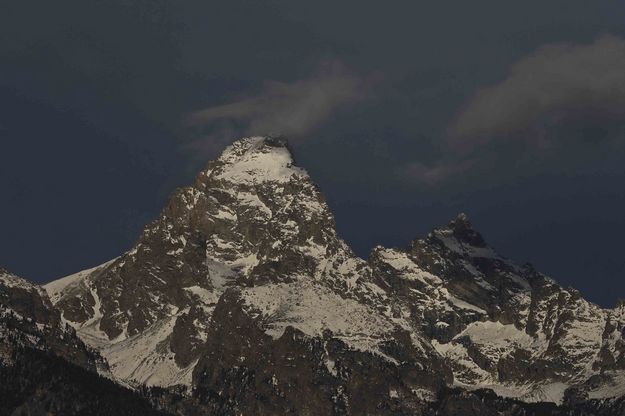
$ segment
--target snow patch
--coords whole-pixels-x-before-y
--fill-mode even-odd
[[[390,334],[395,325],[374,311],[352,299],[344,299],[328,289],[305,281],[298,281],[294,283],[272,284],[246,289],[242,292],[242,296],[248,305],[261,312],[266,333],[276,339],[282,336],[287,326],[291,326],[311,337],[321,336],[324,330],[329,330],[338,338],[354,349],[373,353],[393,362],[397,362],[379,349],[379,342],[390,338]]]
[[[119,258],[115,258],[93,268],[83,270],[77,273],[52,281],[44,285],[43,286],[53,304],[56,304],[61,298],[66,289],[77,285],[85,280],[89,276],[95,272],[108,266]]]
[[[277,147],[266,145],[264,137],[251,137],[239,140],[227,148],[218,160],[225,164],[213,170],[212,174],[214,178],[234,183],[251,185],[269,181],[278,182],[287,182],[294,176],[309,177],[303,169],[293,166],[292,156],[286,147],[281,146]]]

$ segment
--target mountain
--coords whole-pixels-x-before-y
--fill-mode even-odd
[[[236,141],[198,175],[192,185],[175,191],[159,217],[147,226],[132,249],[105,264],[46,284],[45,289],[61,320],[72,326],[81,340],[106,360],[112,378],[135,389],[160,388],[165,396],[175,391],[187,414],[191,408],[222,415],[247,414],[453,414],[453,406],[471,405],[480,412],[479,403],[526,412],[496,414],[559,414],[586,406],[591,413],[613,414],[625,392],[625,305],[607,311],[583,299],[579,292],[561,286],[529,265],[519,266],[490,247],[463,214],[403,249],[376,247],[366,260],[357,257],[336,233],[334,219],[321,193],[305,171],[295,165],[286,141],[277,138],[253,137]]]
[[[622,305],[613,310],[605,310],[583,299],[577,290],[563,288],[551,279],[537,272],[529,265],[519,266],[495,252],[472,227],[466,216],[460,215],[446,226],[435,229],[425,238],[415,240],[407,250],[375,249],[370,259],[375,274],[388,287],[399,307],[410,308],[410,318],[420,323],[422,331],[453,369],[455,385],[467,388],[489,388],[501,395],[528,401],[562,402],[566,394],[580,394],[585,397],[601,399],[625,394],[625,382],[623,378],[624,312]]]
[[[146,399],[106,378],[109,374],[106,362],[97,352],[88,348],[77,336],[73,328],[64,324],[58,311],[53,307],[44,290],[5,270],[0,268],[0,415],[82,414],[115,415],[159,414]]]

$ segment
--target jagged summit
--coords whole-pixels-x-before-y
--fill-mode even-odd
[[[411,243],[412,250],[419,250],[419,247],[432,244],[446,247],[447,250],[460,255],[467,255],[471,257],[477,257],[494,258],[499,256],[492,248],[488,246],[485,240],[479,232],[474,229],[466,214],[462,213],[451,220],[447,225],[436,227],[424,238],[418,238]]]
[[[218,159],[210,163],[204,172],[204,176],[231,183],[250,186],[267,182],[287,182],[293,177],[309,178],[305,170],[294,165],[293,157],[286,139],[280,138],[256,136],[239,139],[226,148]]]
[[[472,225],[467,214],[463,213],[459,213],[456,217],[449,222],[449,226],[454,229],[471,229]]]
[[[451,220],[447,226],[439,229],[439,231],[444,235],[446,230],[451,230],[454,237],[462,243],[477,247],[483,248],[487,246],[486,242],[480,233],[475,230],[467,215],[465,213],[461,213]]]

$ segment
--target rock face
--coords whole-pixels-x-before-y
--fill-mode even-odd
[[[246,302],[248,294],[228,290],[222,297],[215,311],[206,351],[194,371],[194,392],[199,401],[215,414],[297,414],[308,415],[333,414],[415,414],[425,405],[416,391],[431,392],[442,386],[436,384],[439,379],[430,377],[430,372],[418,365],[422,353],[413,346],[408,333],[389,334],[374,347],[378,350],[374,352],[361,345],[361,350],[349,344],[355,341],[341,338],[337,333],[327,329],[320,334],[311,332],[280,322],[280,326],[288,325],[277,331],[273,325],[276,321],[269,322]],[[304,301],[315,303],[325,294],[306,293]],[[362,317],[352,317],[354,324]],[[295,290],[289,286],[285,286],[284,290]]]
[[[528,265],[520,267],[492,250],[463,214],[404,249],[375,248],[366,261],[357,257],[335,232],[334,220],[322,195],[304,170],[295,166],[287,145],[281,139],[256,137],[237,140],[202,172],[191,186],[175,191],[159,218],[146,227],[133,249],[104,265],[50,283],[44,287],[58,310],[85,343],[98,350],[107,360],[114,378],[133,386],[186,386],[187,399],[212,414],[325,414],[348,415],[381,414],[429,414],[442,405],[474,401],[471,390],[488,388],[517,402],[499,398],[498,405],[543,401],[559,403],[596,403],[625,394],[625,306],[606,311],[584,300],[576,290],[563,288]],[[466,393],[449,393],[446,386],[456,386]]]
[[[11,365],[14,353],[25,348],[33,349],[50,353],[89,371],[107,373],[108,369],[106,363],[98,352],[87,347],[77,336],[73,328],[62,323],[59,312],[52,305],[44,289],[0,268],[0,362],[6,365]]]
[[[73,328],[63,325],[59,312],[53,307],[44,290],[5,270],[0,268],[0,415],[80,414],[133,415],[137,414],[154,415],[159,414],[146,399],[102,376],[109,375],[105,360],[95,351],[88,348],[77,336]]]

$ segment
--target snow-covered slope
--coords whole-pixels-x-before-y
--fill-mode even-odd
[[[192,185],[175,191],[161,215],[145,228],[135,247],[112,261],[45,285],[52,301],[85,342],[98,349],[109,362],[114,377],[131,385],[193,385],[196,398],[217,414],[233,404],[224,394],[242,406],[256,393],[282,404],[264,410],[270,413],[292,410],[326,412],[320,403],[306,410],[286,390],[285,383],[296,392],[317,395],[339,406],[362,406],[363,412],[379,408],[415,413],[424,402],[435,400],[442,384],[471,389],[489,387],[501,395],[528,401],[561,401],[572,391],[595,398],[620,396],[625,367],[624,307],[608,311],[584,300],[576,290],[566,289],[529,266],[518,266],[489,247],[463,214],[404,249],[375,248],[366,261],[355,256],[336,233],[334,219],[322,195],[304,170],[295,166],[286,142],[276,138],[251,137],[236,141],[200,173]],[[310,373],[312,378],[295,388],[296,370]],[[300,354],[296,364],[275,355],[277,351]],[[359,401],[364,394],[382,395],[379,402]],[[380,373],[379,380],[370,378],[374,370]]]

